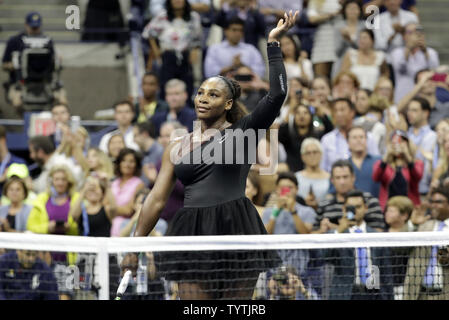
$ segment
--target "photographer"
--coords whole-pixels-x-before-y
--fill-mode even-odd
[[[307,290],[304,285],[300,277],[294,267],[288,266],[282,266],[276,270],[276,271],[268,281],[269,297],[270,300],[317,300],[318,298],[315,292]]]
[[[21,107],[22,103],[19,90],[14,85],[23,80],[21,71],[22,65],[22,54],[26,49],[33,48],[47,48],[51,56],[51,63],[54,64],[55,56],[55,52],[53,42],[51,38],[43,34],[41,29],[42,21],[42,16],[37,12],[29,12],[25,19],[25,30],[17,35],[10,38],[7,42],[2,61],[2,66],[5,71],[9,73],[9,82],[7,83],[8,91],[8,99],[12,102],[13,106],[17,108]],[[42,68],[43,66],[40,65],[36,67]]]
[[[240,65],[235,71],[232,76],[239,84],[241,88],[241,95],[239,99],[245,106],[250,112],[254,110],[257,105],[257,102],[264,97],[267,93],[269,89],[269,84],[263,80],[256,74],[252,70],[249,66]]]
[[[389,253],[387,248],[344,248],[342,249],[326,249],[323,253],[326,262],[333,264],[335,268],[331,286],[329,300],[387,300],[392,299],[391,263],[389,261]],[[365,198],[363,192],[359,190],[352,190],[346,194],[343,209],[343,215],[339,222],[336,233],[364,233],[377,232],[376,230],[368,226],[364,220],[367,209]]]

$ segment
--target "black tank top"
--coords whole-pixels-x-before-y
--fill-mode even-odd
[[[104,207],[100,207],[102,208],[95,214],[88,214],[89,232],[88,236],[97,237],[110,237],[111,223],[108,218],[105,211]],[[84,230],[82,219],[84,218],[80,217],[78,224],[80,232],[82,235]]]

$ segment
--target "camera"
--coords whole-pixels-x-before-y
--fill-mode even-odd
[[[287,285],[289,277],[288,276],[287,272],[283,272],[281,271],[273,275],[273,280],[274,280],[281,285]]]
[[[345,207],[346,211],[346,215],[347,219],[351,221],[355,221],[355,216],[356,210],[354,206],[349,205]]]
[[[56,220],[56,228],[64,228],[65,221],[63,220]]]
[[[302,91],[303,90],[299,89],[295,91],[295,93],[298,98],[302,98]]]
[[[235,80],[241,82],[248,82],[252,81],[253,77],[253,75],[249,74],[238,74],[234,76]]]

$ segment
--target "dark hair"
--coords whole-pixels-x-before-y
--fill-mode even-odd
[[[130,109],[133,113],[135,112],[133,104],[128,100],[121,100],[123,101],[116,102],[113,107],[114,111],[116,111],[118,106],[121,105],[128,105]]]
[[[191,6],[188,0],[184,0],[185,5],[184,6],[182,19],[186,21],[190,21],[191,17]],[[174,12],[174,10],[171,3],[171,0],[166,0],[165,4],[165,8],[167,12],[168,19],[169,21],[173,21],[175,17]]]
[[[430,116],[431,108],[431,107],[427,99],[417,96],[415,96],[410,100],[409,104],[413,101],[418,102],[420,105],[422,110],[424,111],[428,111]]]
[[[332,107],[333,109],[337,102],[343,102],[347,103],[347,104],[352,111],[356,111],[355,106],[351,100],[347,98],[343,98],[343,97],[341,98],[337,98],[332,101]]]
[[[360,21],[363,17],[363,11],[362,4],[357,0],[346,0],[343,5],[341,12],[345,20],[347,19],[345,10],[349,4],[353,3],[357,4],[360,10],[359,19]]]
[[[365,137],[367,137],[367,133],[364,127],[360,125],[353,125],[355,126],[351,126],[347,132],[347,136],[349,139],[350,132],[356,129],[360,129],[364,131],[365,135]]]
[[[256,172],[252,171],[250,171],[247,177],[250,181],[253,186],[257,189],[257,192],[255,196],[254,197],[254,201],[256,201],[258,199],[259,195],[261,192],[261,185],[260,181],[259,176]]]
[[[53,109],[60,106],[64,106],[66,109],[68,113],[70,113],[70,109],[68,105],[69,104],[67,104],[63,102],[58,102],[60,101],[53,103],[50,109],[50,111],[53,111]]]
[[[414,77],[414,83],[416,84],[418,81],[419,74],[421,74],[423,72],[430,72],[431,70],[427,68],[423,68],[425,69],[419,69],[421,70],[417,71]]]
[[[336,161],[332,164],[331,171],[331,178],[333,175],[334,169],[338,167],[345,167],[349,168],[351,175],[354,175],[354,170],[352,165],[350,161],[348,160],[341,159]]]
[[[12,183],[17,182],[21,184],[23,188],[24,192],[24,201],[28,196],[28,189],[24,180],[16,176],[11,176],[6,182],[3,187],[2,192],[2,194],[6,197],[7,195],[7,191],[9,187]]]
[[[369,98],[373,92],[372,90],[365,88],[361,88],[359,89],[358,90],[358,91],[362,91],[366,93],[368,96]]]
[[[276,185],[278,184],[280,180],[287,179],[291,181],[298,187],[298,181],[294,173],[290,171],[285,171],[287,172],[282,172],[278,174],[278,176],[276,180]]]
[[[285,37],[291,40],[293,43],[295,50],[295,60],[297,60],[299,58],[301,45],[300,41],[296,35],[288,34],[286,34],[281,37]]]
[[[147,120],[147,121],[139,123],[135,126],[138,128],[138,132],[140,133],[145,132],[152,138],[155,139],[156,137],[156,132],[155,127],[152,121],[151,120]]]
[[[374,46],[375,39],[374,32],[372,30],[368,29],[364,28],[366,29],[362,29],[360,32],[360,34],[363,33],[367,33],[370,37],[373,43]]]
[[[145,77],[149,77],[150,76],[155,78],[158,83],[159,83],[159,78],[157,74],[158,73],[156,73],[152,71],[146,71],[142,77],[142,82]]]
[[[138,177],[141,175],[142,165],[142,155],[138,152],[130,148],[125,147],[121,150],[120,151],[114,164],[114,172],[117,177],[121,178],[122,174],[120,170],[120,164],[128,154],[132,154],[134,157],[136,164],[136,166],[133,175]]]
[[[224,82],[226,87],[228,91],[228,98],[234,100],[231,109],[227,112],[226,116],[226,120],[233,124],[243,117],[248,114],[246,107],[238,100],[241,94],[241,88],[239,84],[236,80],[232,79],[222,76],[216,76]]]
[[[363,199],[363,203],[366,204],[366,199],[365,199],[363,191],[355,189],[346,193],[344,200],[345,205],[348,199],[348,198],[361,197]]]
[[[308,126],[308,130],[307,135],[308,135],[314,132],[313,117],[314,116],[311,110],[311,108],[301,103],[298,103],[293,109],[293,114],[296,114],[297,110],[302,107],[302,108],[306,109],[309,114],[311,118],[310,122]],[[296,124],[294,121],[294,125],[296,126]]]
[[[231,25],[237,24],[240,25],[245,26],[245,21],[238,17],[239,16],[233,16],[235,17],[230,18],[227,22],[225,26],[225,30],[229,29]]]
[[[6,128],[2,125],[0,125],[0,138],[6,138],[6,134],[7,134]]]
[[[38,135],[33,137],[29,138],[29,143],[33,148],[36,151],[42,150],[47,155],[51,154],[55,151],[55,147],[53,142],[52,141],[48,136]]]
[[[431,196],[432,196],[437,193],[443,195],[447,200],[449,203],[449,191],[447,187],[439,186],[440,187],[433,188],[431,192]]]

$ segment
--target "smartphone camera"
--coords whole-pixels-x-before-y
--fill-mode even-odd
[[[251,74],[238,74],[234,76],[235,80],[241,82],[248,82],[252,81],[253,77],[253,75]]]
[[[355,214],[356,210],[354,206],[349,205],[347,206],[346,207],[346,215],[347,219],[351,221],[355,221]]]

